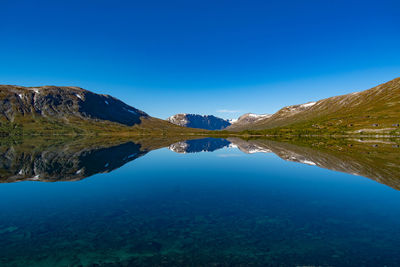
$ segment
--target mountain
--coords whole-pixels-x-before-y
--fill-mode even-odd
[[[102,133],[106,132],[111,133],[118,133],[130,131],[147,131],[154,130],[163,131],[167,130],[180,131],[188,131],[185,128],[179,127],[165,121],[151,117],[146,113],[140,110],[130,106],[112,96],[97,94],[78,87],[62,87],[54,86],[26,87],[10,85],[0,85],[0,133],[30,133],[34,134],[53,133]]]
[[[213,116],[214,115],[209,115],[185,114],[177,114],[168,118],[167,121],[180,126],[195,128],[209,130],[219,130],[224,129],[232,124],[227,120]]]
[[[184,134],[206,132],[200,129],[211,130],[244,131],[248,134],[279,134],[310,135],[314,134],[387,135],[400,135],[400,77],[388,82],[367,90],[298,105],[287,106],[272,115],[266,114],[259,115],[250,113],[243,115],[236,120],[229,121],[211,115],[179,114],[169,117],[167,121],[151,117],[146,113],[128,105],[112,96],[97,94],[78,87],[62,87],[54,86],[26,87],[10,85],[0,85],[0,135],[43,134],[101,134],[114,135]]]
[[[300,132],[334,132],[350,134],[371,133],[375,134],[386,133],[398,133],[400,120],[400,78],[398,78],[365,91],[332,97],[314,102],[309,102],[304,104],[289,106],[283,108],[271,116],[244,125],[234,124],[227,129],[232,131],[273,129],[284,130],[296,130]]]
[[[63,119],[70,116],[74,116],[83,119],[102,120],[106,120],[130,126],[140,123],[141,117],[150,117],[146,113],[130,106],[111,96],[96,94],[78,87],[57,87],[53,86],[33,87],[27,87],[4,85],[0,85],[0,116],[4,119],[13,122],[17,117],[22,116],[30,115]]]
[[[240,127],[244,127],[248,125],[250,125],[264,119],[266,119],[272,116],[273,115],[267,114],[261,114],[247,113],[241,116],[236,120],[231,121],[231,126],[228,127],[228,129],[233,128]]]

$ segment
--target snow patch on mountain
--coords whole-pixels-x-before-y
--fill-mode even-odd
[[[40,92],[40,88],[25,88],[32,91],[35,91],[33,92],[39,94]]]
[[[245,125],[257,122],[264,119],[267,119],[273,115],[269,114],[262,114],[246,113],[238,118],[237,120],[231,122],[231,123],[233,127],[238,126]]]
[[[305,108],[310,107],[316,104],[316,102],[310,102],[308,103],[302,104],[299,106]]]
[[[269,149],[263,148],[264,147],[255,146],[250,148],[245,152],[249,154],[260,153],[269,153],[273,152]]]
[[[270,114],[260,114],[248,113],[248,116],[254,118],[260,119],[263,118],[267,118],[271,116]]]
[[[134,111],[126,108],[123,109],[135,115],[136,115],[138,114]]]

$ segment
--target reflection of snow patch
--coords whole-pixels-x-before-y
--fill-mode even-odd
[[[109,103],[106,99],[104,102],[108,105],[109,105]]]
[[[134,157],[138,154],[136,153],[132,154],[127,157],[129,159]]]
[[[22,169],[17,173],[20,175],[24,174],[23,173],[23,170]]]
[[[168,147],[171,151],[173,151],[177,153],[181,153],[186,154],[186,149],[188,148],[188,144],[185,142],[180,142],[173,144]]]
[[[257,147],[255,148],[251,148],[247,150],[249,151],[246,151],[250,154],[257,153],[269,153],[273,152],[271,150]]]
[[[313,162],[308,160],[299,160],[300,162],[308,165],[313,165],[313,166],[317,164]]]
[[[83,169],[79,169],[76,173],[76,174],[80,174],[81,173]]]
[[[109,165],[109,163],[107,163],[106,162],[105,167],[108,167]]]

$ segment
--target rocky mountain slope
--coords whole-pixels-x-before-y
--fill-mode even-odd
[[[246,113],[238,118],[238,119],[232,122],[231,121],[231,126],[228,127],[228,131],[230,128],[234,128],[245,127],[253,124],[264,119],[266,119],[272,116],[271,114],[262,114]]]
[[[138,132],[147,133],[151,131],[175,131],[184,132],[190,130],[175,125],[160,119],[153,118],[146,113],[140,110],[130,106],[112,96],[97,94],[78,87],[59,87],[55,86],[27,87],[8,85],[0,85],[0,134],[19,134],[23,133],[36,134],[93,133],[110,133],[119,134],[123,132],[130,132],[134,131]]]
[[[130,106],[111,96],[96,94],[86,90],[76,87],[57,87],[53,86],[33,87],[27,87],[4,85],[0,85],[0,115],[2,118],[12,122],[19,117],[28,115],[64,119],[73,116],[83,119],[102,120],[106,120],[130,126],[140,123],[140,117],[149,117],[146,113]]]
[[[224,129],[230,125],[232,124],[227,120],[210,115],[185,114],[177,114],[168,118],[167,121],[180,126],[210,130],[219,130]]]
[[[258,130],[287,127],[301,129],[305,131],[340,131],[348,133],[388,133],[397,131],[399,129],[400,117],[400,78],[398,78],[365,91],[327,98],[319,101],[285,107],[280,110],[271,116],[245,125],[234,124],[227,129],[237,131],[248,130]]]
[[[285,107],[271,115],[267,114],[259,115],[250,113],[245,114],[235,121],[226,120],[210,115],[203,116],[194,114],[178,114],[171,117],[166,121],[152,117],[140,110],[130,106],[112,96],[96,94],[78,87],[59,87],[55,86],[27,87],[8,85],[0,85],[0,135],[43,134],[68,134],[72,133],[99,134],[112,134],[131,133],[150,134],[155,131],[162,134],[171,133],[191,133],[206,132],[200,129],[211,130],[246,131],[251,134],[335,134],[378,135],[383,134],[400,135],[400,78],[398,78],[365,91],[327,98],[319,101]]]

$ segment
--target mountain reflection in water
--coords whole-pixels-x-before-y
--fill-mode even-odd
[[[3,142],[0,146],[0,182],[5,183],[24,181],[41,181],[45,182],[66,181],[77,181],[91,176],[98,173],[110,172],[146,154],[152,150],[167,147],[172,151],[180,153],[212,152],[221,148],[238,149],[246,154],[259,153],[273,153],[284,160],[306,164],[332,170],[367,177],[400,191],[400,153],[398,140],[358,139],[295,139],[279,140],[259,139],[245,140],[235,137],[229,138],[202,138],[183,141],[169,138],[153,139],[149,138],[125,140],[114,140],[100,139],[95,142],[84,140],[72,140],[58,141],[52,140],[46,141],[40,140],[40,146],[33,146],[36,140],[23,140],[19,142]]]

